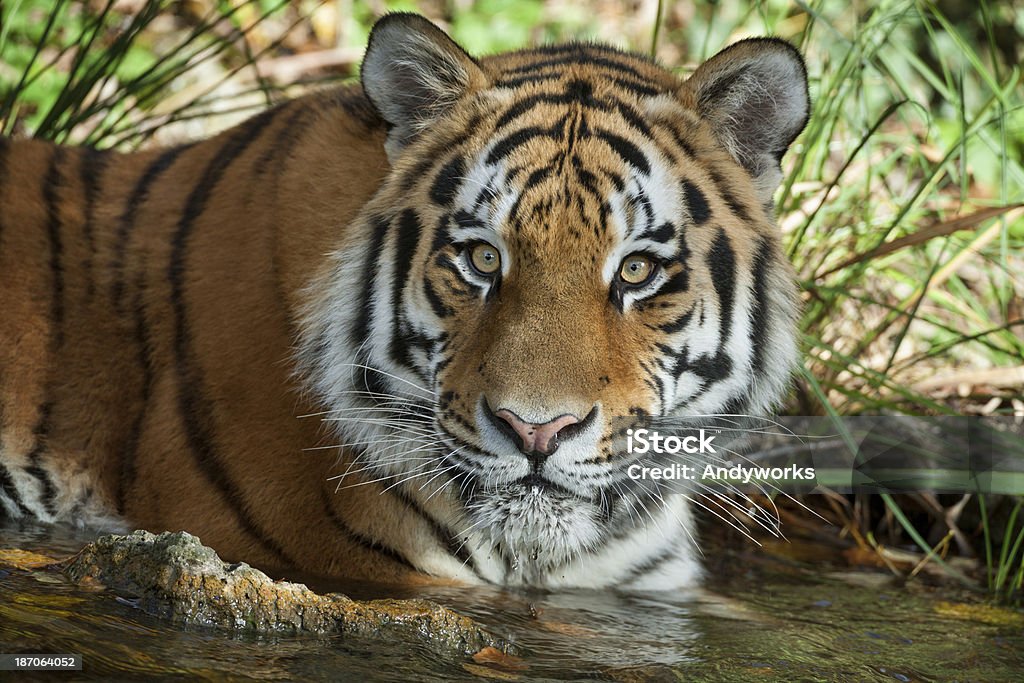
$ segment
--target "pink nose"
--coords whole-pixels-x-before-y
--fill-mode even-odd
[[[567,426],[578,423],[579,419],[573,415],[565,414],[543,424],[535,424],[526,422],[513,412],[507,409],[500,409],[493,414],[508,424],[519,438],[519,449],[526,454],[539,453],[550,456],[558,446],[557,436],[559,432]]]

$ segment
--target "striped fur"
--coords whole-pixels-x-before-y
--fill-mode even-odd
[[[316,94],[276,107],[214,138],[190,146],[126,155],[26,141],[0,141],[0,479],[0,515],[54,522],[191,530],[226,556],[273,568],[401,582],[438,578],[521,585],[662,588],[692,585],[699,578],[689,501],[627,486],[620,417],[768,412],[784,393],[795,358],[796,293],[769,206],[781,156],[806,119],[806,84],[798,55],[780,41],[745,41],[713,59],[686,82],[642,57],[595,45],[554,46],[473,60],[431,24],[413,15],[390,15],[374,29],[360,87]],[[566,414],[582,421],[548,458],[525,456],[487,414],[504,408],[538,424]],[[617,278],[623,258],[641,251],[657,261],[656,276],[639,289]],[[467,246],[490,243],[501,255],[501,271],[485,278],[467,262]]]

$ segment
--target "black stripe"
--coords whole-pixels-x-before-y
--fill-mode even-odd
[[[425,384],[430,384],[432,379],[429,373],[433,351],[438,339],[429,335],[416,330],[410,330],[403,340],[410,352],[406,354],[409,359],[408,364],[413,370],[419,379]],[[419,350],[422,354],[423,358],[421,363],[417,363],[412,354],[411,350]]]
[[[438,221],[434,231],[430,247],[430,254],[437,254],[445,248],[453,243],[449,230],[452,225],[453,221],[460,227],[466,227],[470,225],[475,225],[483,227],[484,223],[475,219],[463,210],[459,210],[454,215],[450,214],[446,214],[441,216]],[[463,220],[470,221],[464,224]]]
[[[174,361],[178,377],[177,387],[179,407],[190,451],[209,482],[217,488],[228,502],[242,528],[286,565],[294,564],[279,543],[264,532],[248,511],[240,491],[230,477],[218,454],[212,425],[213,407],[207,398],[199,362],[195,357],[188,315],[185,290],[188,265],[188,244],[196,225],[216,187],[230,166],[257,138],[273,119],[278,110],[271,109],[251,119],[230,135],[209,163],[191,192],[172,238],[168,270],[173,318],[173,339]]]
[[[704,354],[695,360],[689,363],[686,369],[693,372],[709,383],[716,382],[727,378],[730,374],[732,370],[732,360],[722,348],[714,356]],[[706,389],[706,386],[700,390]]]
[[[576,78],[571,80],[565,84],[564,93],[542,93],[526,97],[504,112],[494,125],[496,131],[502,129],[516,119],[531,111],[541,104],[562,105],[575,104],[601,111],[609,111],[614,107],[624,111],[623,115],[641,130],[647,127],[631,107],[613,97],[605,99],[598,99],[593,96],[593,85],[588,81]]]
[[[749,395],[744,395],[744,396],[730,398],[720,411],[724,415],[747,415],[749,408],[748,403]],[[749,381],[746,386],[749,387]]]
[[[434,265],[439,268],[450,272],[459,278],[459,284],[463,286],[470,287],[475,296],[479,294],[484,290],[479,286],[466,282],[462,280],[462,272],[455,263],[453,258],[448,254],[444,252],[438,252],[434,259]],[[458,292],[459,288],[452,287]]]
[[[86,299],[91,300],[95,292],[95,279],[93,273],[93,263],[96,252],[95,233],[95,210],[100,191],[100,182],[109,160],[109,153],[103,152],[90,147],[83,150],[80,172],[80,176],[84,191],[84,200],[85,204],[84,213],[83,235],[87,252],[82,264],[86,280]]]
[[[523,99],[515,103],[512,107],[505,111],[499,119],[494,123],[494,131],[497,132],[519,117],[524,115],[536,107],[543,103],[554,104],[564,104],[572,100],[563,94],[538,94]]]
[[[302,134],[307,132],[308,120],[314,112],[304,103],[298,102],[291,105],[295,110],[285,120],[276,134],[274,139],[253,163],[253,170],[255,174],[261,176],[265,174],[269,166],[273,163],[273,175],[275,179],[280,177],[285,164],[288,160],[292,150]]]
[[[45,208],[50,255],[51,287],[51,329],[49,347],[50,363],[55,365],[64,340],[64,296],[62,226],[59,210],[59,187],[62,181],[60,167],[64,157],[64,149],[55,146],[42,189],[42,197]],[[43,468],[42,459],[52,427],[53,399],[46,397],[40,409],[39,418],[33,431],[34,444],[27,456],[29,464],[24,471],[38,481],[42,489],[42,505],[51,516],[56,516],[56,505],[57,489],[49,472]],[[47,380],[47,394],[52,394],[52,387]]]
[[[652,97],[665,93],[664,89],[650,85],[646,82],[638,81],[625,78],[613,78],[609,80],[619,88],[630,92],[636,96],[641,97]]]
[[[591,46],[578,45],[575,51],[558,57],[534,62],[505,70],[502,75],[509,74],[528,74],[550,67],[555,67],[564,72],[563,67],[582,65],[593,67],[602,67],[628,75],[642,81],[650,82],[642,73],[627,63],[596,54],[586,48]]]
[[[711,215],[711,211],[704,194],[696,185],[688,180],[682,180],[682,186],[686,207],[687,208],[691,219],[695,225],[701,225],[708,221]]]
[[[771,253],[771,242],[763,236],[759,240],[759,245],[755,257],[753,269],[753,309],[751,313],[751,333],[750,337],[753,353],[752,368],[755,374],[761,372],[764,366],[764,355],[766,350],[768,331],[768,304],[767,279],[770,267]]]
[[[360,349],[368,338],[371,325],[371,319],[373,312],[373,294],[376,290],[377,264],[381,256],[384,240],[390,228],[390,221],[383,217],[373,217],[370,221],[372,225],[372,232],[370,248],[364,267],[362,280],[363,284],[359,308],[359,314],[352,328],[350,343],[353,348]],[[357,363],[364,359],[356,359]]]
[[[487,159],[487,164],[493,164],[504,159],[516,149],[537,137],[545,137],[555,139],[560,127],[557,123],[551,128],[544,128],[533,126],[522,128],[506,136],[494,145]]]
[[[391,286],[392,324],[390,350],[392,358],[396,363],[409,367],[413,365],[410,358],[406,334],[402,327],[402,310],[409,273],[419,242],[419,238],[422,232],[422,225],[414,211],[408,209],[403,211],[399,219],[398,232],[393,261],[393,276]]]
[[[454,310],[446,304],[436,290],[431,280],[426,278],[423,285],[424,294],[434,314],[439,318],[446,318],[454,314]]]
[[[20,496],[10,473],[3,464],[0,464],[0,488],[15,505],[18,509],[22,516],[29,517],[34,516],[22,500]]]
[[[708,385],[726,378],[730,375],[732,368],[732,363],[731,359],[724,350],[719,350],[715,355],[703,354],[694,361],[688,360],[689,348],[684,346],[676,356],[670,374],[678,379],[684,372],[692,372],[702,380],[702,384],[694,391],[694,395],[706,389]],[[671,353],[671,349],[667,349],[667,353]]]
[[[667,131],[675,143],[684,153],[688,157],[692,159],[697,157],[696,151],[692,143],[684,137],[682,133],[674,126],[664,121],[655,121],[653,125]]]
[[[652,203],[646,194],[642,192],[641,193],[632,195],[626,201],[627,207],[632,207],[633,218],[631,227],[640,230],[640,237],[646,237],[653,230],[654,212]],[[638,225],[641,221],[643,225]],[[641,216],[637,216],[638,212]]]
[[[477,228],[484,228],[487,224],[482,220],[463,209],[459,209],[449,216],[443,216],[439,224],[440,225],[431,248],[435,251],[452,242],[444,229],[454,221],[457,227],[464,229]],[[442,243],[438,243],[442,236],[446,240]]]
[[[115,496],[115,504],[119,514],[125,514],[127,497],[134,483],[136,472],[135,464],[144,422],[151,396],[154,379],[153,354],[146,318],[145,305],[146,271],[144,262],[137,265],[132,306],[134,339],[137,349],[137,361],[142,373],[139,397],[126,441],[120,453],[120,467]],[[148,198],[151,187],[188,147],[178,147],[167,150],[148,166],[136,184],[127,201],[119,222],[115,246],[113,298],[116,306],[121,307],[125,289],[124,280],[124,262],[131,231],[135,228],[137,214]]]
[[[422,159],[400,177],[399,182],[402,192],[408,192],[413,186],[424,178],[429,176],[431,169],[437,164],[439,159],[448,154],[465,140],[467,131],[474,131],[480,125],[482,114],[474,114],[467,123],[452,135],[439,139],[420,155]]]
[[[735,255],[724,230],[720,229],[707,258],[712,281],[719,303],[719,326],[720,338],[715,355],[704,354],[692,361],[688,360],[688,348],[684,347],[677,356],[672,372],[677,377],[686,371],[693,372],[709,383],[719,381],[728,377],[732,370],[732,360],[729,356],[726,348],[731,330],[735,290]],[[701,390],[707,389],[705,385]]]
[[[451,204],[462,184],[465,173],[465,163],[461,154],[457,154],[440,169],[430,189],[430,196],[434,203],[444,206]]]
[[[689,269],[688,263],[691,253],[689,248],[685,230],[679,230],[677,234],[677,244],[678,250],[674,260],[682,266],[682,273],[685,278],[680,284],[682,292],[688,289],[689,279],[688,281]]]
[[[649,558],[632,568],[622,582],[622,583],[637,579],[644,575],[654,571],[677,556],[677,551],[675,547],[671,547]]]
[[[746,208],[736,198],[723,175],[713,170],[709,170],[708,172],[716,188],[717,192],[733,213],[742,220],[746,222],[750,222],[750,215]]]
[[[676,230],[674,225],[670,221],[666,221],[656,228],[650,229],[642,233],[639,237],[650,239],[667,245],[671,243],[676,234]]]
[[[537,186],[545,179],[549,176],[552,171],[551,167],[547,166],[536,170],[529,176],[521,191],[520,200],[525,193]],[[512,210],[512,215],[516,214],[516,210]]]
[[[455,533],[445,525],[433,517],[401,486],[394,490],[402,502],[423,519],[431,528],[439,543],[444,546],[449,554],[466,566],[475,574],[480,575],[471,554],[467,549],[465,539],[461,542]]]
[[[327,492],[322,490],[323,505],[328,517],[337,529],[350,541],[367,551],[380,554],[413,571],[420,571],[401,552],[352,528],[345,520],[340,517],[330,503]]]
[[[63,161],[65,152],[61,147],[55,147],[43,185],[42,194],[47,216],[47,232],[50,250],[50,268],[52,281],[51,320],[54,330],[52,345],[56,351],[63,344],[64,334],[64,314],[65,310],[64,291],[62,224],[60,217],[58,190],[62,180],[60,167]]]
[[[662,407],[667,406],[667,392],[665,384],[655,369],[641,360],[640,364],[642,369],[647,375],[649,382],[645,381],[655,392]]]
[[[137,361],[143,373],[139,393],[139,400],[135,406],[136,412],[132,422],[127,440],[121,452],[120,469],[115,498],[118,514],[125,515],[127,496],[134,483],[136,472],[135,463],[142,432],[142,428],[149,406],[154,381],[153,352],[146,317],[145,301],[146,279],[145,261],[139,263],[134,285],[133,309],[134,339],[137,349]]]
[[[136,226],[137,212],[148,199],[151,187],[173,164],[176,159],[191,146],[182,146],[169,149],[158,156],[145,170],[129,195],[115,233],[114,254],[110,265],[112,272],[112,301],[117,311],[123,311],[123,298],[125,289],[124,276],[124,264],[128,245],[132,232]]]
[[[494,88],[514,88],[522,85],[560,81],[564,76],[563,71],[554,70],[539,73],[517,76],[501,78],[495,81]]]
[[[493,203],[498,197],[497,191],[489,184],[482,186],[476,197],[474,198],[472,210],[477,212],[487,202]]]
[[[535,73],[501,78],[494,83],[494,87],[501,88],[515,88],[523,85],[543,83],[555,83],[562,80],[567,73],[562,70],[551,70]],[[622,90],[626,91],[638,97],[650,97],[662,94],[663,90],[648,83],[628,78],[609,78],[608,81]]]
[[[691,309],[679,318],[673,321],[659,325],[660,330],[668,334],[674,334],[681,331],[688,326],[693,316],[693,309]]]
[[[720,229],[708,255],[708,263],[713,285],[719,301],[720,321],[720,334],[719,349],[723,348],[727,342],[731,329],[735,290],[735,256],[729,240],[724,230]]]
[[[650,175],[650,166],[646,157],[640,149],[630,141],[616,134],[606,130],[600,129],[595,131],[596,137],[604,141],[626,162],[646,175]]]
[[[542,212],[544,208],[544,202],[534,207],[529,216],[523,216],[520,212],[522,204],[527,201],[527,192],[543,181],[552,172],[550,166],[546,166],[534,171],[527,179],[508,213],[512,218],[512,225],[517,230],[521,228],[526,220],[531,216],[543,220]],[[517,169],[507,177],[510,185],[514,182],[514,176],[520,171],[526,169]]]
[[[584,167],[582,162],[577,156],[573,155],[571,161],[574,170],[578,180],[583,189],[599,204],[604,202],[604,197],[598,186],[598,178],[592,173]],[[588,223],[582,204],[578,206],[580,212],[581,218],[584,223]]]
[[[602,168],[597,170],[599,170],[601,174],[613,184],[617,192],[623,192],[625,188],[624,178],[617,173]]]
[[[672,274],[666,282],[657,292],[656,298],[660,298],[674,295],[687,291],[689,286],[689,270],[685,266],[673,274]]]
[[[48,401],[41,406],[39,418],[33,431],[34,445],[27,457],[30,464],[23,470],[38,481],[42,489],[42,505],[51,516],[56,516],[56,504],[57,490],[50,473],[42,467],[42,457],[46,447],[46,442],[52,427],[52,420],[53,404]]]
[[[653,137],[653,131],[647,122],[633,105],[611,98],[622,117],[639,132],[646,137]]]
[[[374,402],[382,401],[393,395],[389,387],[385,384],[384,379],[385,376],[382,371],[369,365],[368,360],[361,376],[363,383],[362,388],[371,394]]]
[[[453,359],[451,356],[444,356],[437,363],[435,367],[435,379],[449,366]],[[442,354],[446,351],[447,343],[447,335],[445,335],[441,343],[438,344],[433,351],[434,355]]]

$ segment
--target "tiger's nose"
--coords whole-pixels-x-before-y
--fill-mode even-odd
[[[558,447],[560,438],[567,438],[578,432],[585,422],[589,422],[594,410],[583,422],[573,414],[564,414],[542,424],[528,422],[509,409],[501,409],[493,412],[485,402],[486,411],[493,424],[515,442],[520,451],[529,456],[539,455],[546,456],[553,454]]]
[[[563,415],[542,424],[529,423],[525,421],[509,409],[500,409],[494,415],[504,421],[513,431],[518,438],[518,448],[525,454],[529,455],[537,453],[547,456],[552,454],[558,447],[558,434],[566,427],[578,423],[579,419],[572,415]]]

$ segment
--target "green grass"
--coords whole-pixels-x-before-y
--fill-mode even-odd
[[[988,507],[984,496],[979,496],[979,511],[982,519],[984,539],[984,545],[987,573],[987,587],[992,594],[1007,601],[1019,601],[1019,597],[1024,588],[1024,557],[1020,554],[1024,539],[1024,521],[1019,514],[1024,506],[1024,499],[1017,498],[1005,523],[1005,529],[1001,539],[996,539],[990,528]],[[998,556],[994,555],[998,547]]]
[[[841,0],[774,0],[722,3],[657,3],[657,14],[639,18],[604,4],[531,0],[484,0],[474,3],[430,3],[456,39],[473,52],[486,53],[568,38],[603,38],[659,57],[682,74],[735,38],[774,33],[795,42],[807,56],[814,104],[810,124],[784,161],[786,176],[776,199],[787,250],[798,270],[806,301],[802,326],[807,362],[787,409],[792,413],[834,415],[886,412],[918,414],[1024,413],[1024,391],[1019,384],[1001,385],[988,368],[1024,367],[1024,209],[1024,103],[1020,60],[1024,10],[1018,1],[969,3],[884,0],[855,9]],[[254,66],[281,54],[294,29],[316,34],[313,12],[342,9],[334,42],[319,47],[361,48],[378,9],[418,10],[416,1],[377,4],[283,0],[209,0],[193,3],[204,11],[185,16],[171,0],[140,0],[132,14],[119,9],[122,5],[59,0],[16,0],[0,4],[0,131],[129,150],[171,130],[184,130],[226,110],[228,123],[293,89],[266,80]],[[1020,601],[1024,571],[1024,523],[1020,499],[978,495],[976,518],[963,513],[987,567],[987,588],[1004,600]],[[889,543],[918,545],[924,554],[942,559],[920,532],[941,520],[941,514],[916,511],[897,495],[885,498],[882,515],[889,519]],[[334,79],[354,76],[355,64],[333,73]],[[943,499],[944,513],[957,502]]]
[[[6,69],[0,73],[0,133],[9,134],[21,129],[36,137],[106,147],[130,148],[148,140],[161,125],[205,115],[210,95],[217,87],[273,50],[275,43],[256,53],[249,49],[247,36],[264,21],[286,8],[288,0],[221,2],[174,33],[169,39],[160,36],[160,23],[169,21],[174,3],[169,0],[145,0],[135,13],[121,13],[118,0],[107,0],[97,11],[91,3],[66,0],[18,0],[3,9],[3,28],[0,32],[0,49]],[[191,74],[226,56],[233,57],[218,76],[202,84],[175,106],[163,111],[160,104],[182,92]]]

